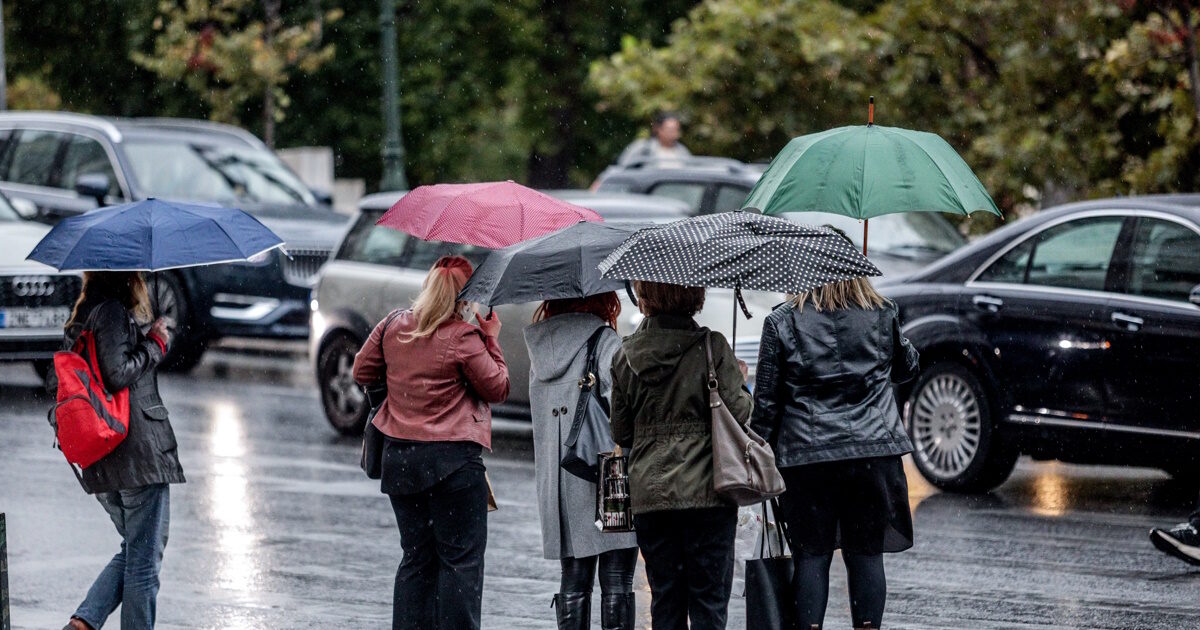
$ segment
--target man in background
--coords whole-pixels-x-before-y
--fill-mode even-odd
[[[654,117],[651,128],[651,137],[634,141],[622,152],[616,163],[620,166],[627,166],[639,163],[653,163],[658,166],[682,166],[685,160],[691,156],[690,152],[679,140],[681,136],[681,124],[678,115],[672,112],[660,112]]]

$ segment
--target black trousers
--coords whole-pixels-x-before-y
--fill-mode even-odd
[[[404,556],[396,572],[393,609],[393,630],[467,630],[480,628],[485,549],[487,540],[487,487],[482,464],[469,463],[426,490],[418,493],[389,495],[397,519]]]
[[[592,593],[598,565],[602,594],[631,593],[637,558],[637,548],[608,551],[595,556],[561,558],[562,571],[560,593]]]
[[[645,561],[647,577],[652,594],[651,613],[653,630],[688,630],[690,621],[690,630],[720,630],[726,627],[734,564],[734,542],[737,514],[736,507],[723,507],[653,512],[634,517],[638,543]]]

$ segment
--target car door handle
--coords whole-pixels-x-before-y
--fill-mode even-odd
[[[992,313],[998,313],[1005,303],[1001,299],[984,295],[977,295],[973,297],[972,301],[975,306],[980,309]]]
[[[1118,312],[1114,312],[1111,316],[1111,321],[1115,324],[1129,331],[1138,331],[1144,324],[1144,319]]]

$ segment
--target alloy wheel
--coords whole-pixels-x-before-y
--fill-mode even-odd
[[[962,475],[975,460],[981,444],[982,422],[979,401],[975,392],[965,379],[955,373],[944,373],[929,379],[913,398],[910,410],[911,433],[915,444],[916,455],[930,472],[943,479],[952,479]]]

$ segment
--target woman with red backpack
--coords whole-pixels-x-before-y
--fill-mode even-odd
[[[128,389],[129,419],[127,434],[111,452],[82,470],[81,482],[87,492],[97,497],[123,539],[121,549],[101,572],[64,630],[98,630],[117,607],[121,606],[121,627],[125,630],[154,628],[160,566],[168,534],[169,510],[169,484],[186,481],[177,454],[177,443],[157,386],[156,368],[164,357],[170,339],[169,320],[156,318],[144,334],[143,327],[152,320],[150,300],[144,280],[138,272],[85,272],[82,292],[66,327],[65,349],[73,348],[83,331],[90,331],[95,347],[96,368],[106,392],[113,393]]]

